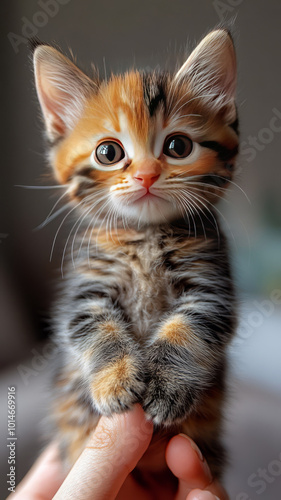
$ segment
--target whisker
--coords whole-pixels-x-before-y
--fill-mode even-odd
[[[109,233],[111,240],[113,240],[112,231],[112,223],[111,225],[112,218],[113,214],[114,216],[114,211],[115,209],[113,205],[112,205],[108,213],[108,217],[106,221],[106,225],[105,227],[107,238]]]
[[[86,211],[86,213],[82,213],[75,222],[72,227],[68,235],[64,248],[62,256],[61,265],[61,274],[63,278],[63,265],[68,244],[70,238],[73,231],[78,223],[78,227],[75,234],[72,244],[73,245],[75,239],[75,237],[80,226],[82,221],[93,208],[92,204]],[[86,196],[86,197],[83,201],[88,204],[91,199],[94,198],[94,194],[91,193],[90,195]],[[73,246],[71,248],[72,261],[74,268],[73,253]]]
[[[235,247],[237,250],[237,246],[233,232],[231,231],[230,226],[227,220],[223,214],[221,212],[215,205],[211,204],[212,208],[218,212],[221,217],[224,221],[227,226],[229,232],[234,242]],[[199,196],[198,194],[197,196]]]
[[[85,218],[87,218],[88,215],[95,207],[105,196],[100,197],[100,194],[98,193],[94,193],[93,195],[93,199],[96,197],[98,197],[94,204],[91,204],[88,210],[86,210],[85,214],[82,214],[83,216],[75,232],[72,243],[71,248],[71,255],[73,267],[75,268],[74,251],[74,247],[77,234]],[[81,246],[80,246],[77,257],[79,257],[80,249],[81,251]]]
[[[227,203],[229,203],[229,201],[226,197],[222,195],[212,191],[211,194],[213,196],[214,196],[220,200],[222,200],[226,202]],[[199,194],[202,194],[202,186],[201,188],[196,186],[192,185],[190,189],[190,192],[192,192],[194,191]]]
[[[197,237],[197,233],[195,220],[193,216],[193,206],[188,202],[187,198],[182,196],[182,193],[180,193],[175,190],[173,190],[173,194],[175,198],[179,201],[180,204],[187,209],[188,216],[189,216],[190,216],[193,223],[195,237]],[[189,217],[188,217],[189,227],[189,232],[190,230],[190,226]]]
[[[225,188],[224,188],[217,186],[212,186],[211,184],[201,181],[188,181],[188,185],[194,186],[193,185],[201,187],[202,190],[202,186],[205,187],[205,186],[209,188],[213,188],[224,193],[226,192]],[[213,194],[213,191],[212,192]]]
[[[207,200],[206,200],[201,196],[197,194],[195,195],[194,193],[190,192],[188,192],[189,196],[198,201],[196,202],[201,204],[207,211],[211,215],[215,225],[213,226],[216,230],[218,239],[218,243],[220,243],[220,235],[218,225],[215,216],[206,204]],[[205,215],[210,223],[213,225],[212,220],[210,220],[206,214]],[[201,200],[203,199],[204,201]],[[205,230],[204,233],[205,235]]]
[[[49,213],[45,219],[38,227],[38,229],[45,226],[49,221],[49,219],[56,207],[63,198],[67,195],[69,191],[67,190],[63,193],[55,203]],[[68,202],[67,206],[69,204]]]
[[[67,187],[67,184],[63,185],[59,185],[47,186],[43,185],[45,186],[25,185],[15,185],[15,187],[17,187],[27,189],[61,189]]]
[[[195,202],[191,200],[189,201],[187,197],[185,197],[185,201],[189,203],[189,204],[193,209],[198,216],[200,220],[204,235],[204,236],[206,240],[206,234],[204,224],[202,218],[200,214],[200,208]],[[195,233],[195,237],[197,237],[196,231]]]
[[[187,220],[189,227],[189,237],[191,230],[189,214],[192,218],[192,213],[189,204],[184,203],[178,195],[174,193],[174,197],[178,200],[179,206],[182,213],[184,219]]]
[[[72,226],[72,227],[69,233],[65,243],[62,255],[61,264],[61,275],[63,279],[63,267],[65,255],[69,240],[73,231],[75,227],[79,222],[83,215],[84,214],[81,214]]]
[[[62,226],[69,215],[80,206],[85,203],[85,202],[88,197],[84,198],[86,199],[81,200],[78,204],[73,206],[73,207],[66,215],[63,219],[59,226],[59,227],[56,232],[55,237],[54,237],[50,255],[50,260],[51,262],[52,258],[56,241],[58,234]]]
[[[250,206],[252,205],[251,201],[245,191],[235,182],[229,179],[227,179],[228,182],[238,188],[246,198],[246,199]],[[212,174],[213,177],[221,178],[224,179],[224,177],[217,174]]]
[[[218,212],[225,222],[230,233],[234,241],[235,247],[237,250],[237,246],[233,232],[230,230],[230,226],[228,222],[221,212],[220,212],[218,208],[212,204],[211,204],[214,209],[218,211]],[[243,228],[245,234],[246,234],[248,246],[248,247],[250,251],[251,245],[250,238],[247,230],[245,226],[240,217],[238,218],[240,224]],[[219,197],[225,202],[228,202],[229,204],[229,200],[227,198],[223,198]],[[192,189],[194,189],[193,187]]]
[[[93,214],[95,215],[91,218],[87,227],[85,230],[83,237],[81,240],[79,248],[77,253],[77,257],[75,258],[79,258],[80,253],[85,239],[85,237],[91,225],[93,225],[93,221],[98,218],[98,212],[97,214]],[[98,202],[94,204],[94,206],[90,207],[93,209],[96,205],[102,201],[102,200],[107,198],[107,194],[101,198],[96,201]]]
[[[90,245],[94,228],[93,226],[89,236],[88,241],[87,250],[88,248],[88,264],[89,268],[91,268],[90,263]],[[91,221],[96,219],[94,218],[98,218],[99,215],[111,201],[109,198],[100,208],[95,216],[91,220]],[[97,234],[96,243],[96,247],[97,249],[98,241],[98,237],[103,224],[103,222],[106,216],[104,216],[102,220]]]
[[[53,220],[70,206],[70,203],[68,203],[59,209],[54,213],[43,221],[41,224],[34,228],[34,232],[43,228],[47,225]]]

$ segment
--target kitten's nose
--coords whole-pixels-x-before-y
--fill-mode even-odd
[[[145,162],[141,165],[139,165],[133,175],[133,179],[147,189],[148,189],[159,179],[161,171],[161,168],[159,164],[154,161],[152,162]]]

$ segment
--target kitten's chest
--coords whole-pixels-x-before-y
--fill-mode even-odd
[[[95,286],[112,296],[113,303],[117,302],[128,318],[136,334],[145,339],[154,331],[156,326],[167,312],[172,312],[178,300],[179,295],[178,284],[184,278],[193,280],[201,271],[198,267],[198,258],[208,243],[205,239],[192,238],[189,234],[183,235],[184,229],[180,227],[177,232],[175,228],[171,231],[148,230],[144,233],[119,233],[115,241],[109,241],[106,236],[99,235],[98,252],[94,254],[89,263],[91,269],[90,273]],[[84,267],[88,278],[89,274],[88,259]]]
[[[165,261],[166,246],[163,242],[163,236],[156,231],[148,230],[144,233],[118,233],[118,239],[111,242],[105,235],[104,239],[99,235],[99,251],[91,260],[90,264],[93,282],[99,283],[109,291],[114,290],[113,302],[117,300],[118,304],[125,313],[133,327],[134,332],[144,339],[151,333],[153,328],[163,316],[174,304],[176,295],[170,270]]]
[[[134,254],[128,257],[128,262],[131,272],[131,279],[125,284],[123,296],[121,297],[122,305],[134,325],[134,331],[142,337],[146,337],[161,318],[166,311],[171,309],[175,301],[175,289],[172,285],[172,278],[170,272],[165,264],[163,252],[154,241],[148,241],[140,247],[135,249]]]

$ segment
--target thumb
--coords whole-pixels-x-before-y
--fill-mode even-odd
[[[150,443],[153,431],[153,426],[151,422],[147,422],[143,410],[138,404],[132,411],[122,414],[116,414],[111,417],[101,417],[96,429],[85,448],[55,496],[54,500],[74,499],[93,500],[113,500],[116,496],[126,478],[136,465]]]

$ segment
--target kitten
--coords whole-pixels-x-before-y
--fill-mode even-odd
[[[141,403],[148,418],[152,419],[156,429],[185,433],[196,441],[209,463],[214,477],[220,477],[225,460],[220,435],[225,386],[226,348],[234,332],[236,322],[235,299],[226,242],[213,208],[231,181],[238,149],[238,122],[235,103],[236,59],[232,38],[225,29],[210,31],[175,74],[131,71],[104,81],[86,76],[77,66],[53,47],[34,42],[34,62],[36,86],[50,145],[50,159],[56,179],[67,187],[69,197],[77,206],[78,216],[76,230],[82,234],[73,264],[69,263],[62,296],[56,315],[56,340],[61,351],[60,364],[55,383],[54,421],[65,458],[70,465],[77,459],[100,416],[128,410],[137,402]]]

